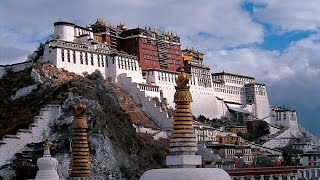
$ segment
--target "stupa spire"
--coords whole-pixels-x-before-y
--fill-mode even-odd
[[[201,156],[195,155],[195,153],[197,150],[196,138],[193,127],[192,122],[193,121],[191,109],[190,104],[192,101],[192,96],[189,90],[190,86],[188,86],[189,76],[181,67],[180,72],[176,78],[176,85],[175,87],[176,91],[174,95],[174,101],[176,105],[176,109],[174,113],[173,122],[172,132],[170,142],[170,154],[166,160],[167,165],[175,167],[193,167],[201,164]]]
[[[75,107],[75,119],[73,123],[73,139],[72,150],[70,168],[70,177],[91,177],[91,172],[92,174],[91,167],[90,154],[89,150],[87,130],[88,130],[87,119],[84,115],[84,113],[86,109],[86,105],[81,103],[78,103]]]
[[[177,154],[185,154],[192,155],[197,151],[196,138],[192,124],[193,119],[190,104],[192,101],[192,96],[189,90],[188,81],[189,83],[189,76],[181,67],[180,74],[176,78],[176,85],[175,87],[176,91],[174,95],[174,101],[176,104],[176,108],[173,119],[173,128],[172,135],[170,141],[170,153],[174,155]]]

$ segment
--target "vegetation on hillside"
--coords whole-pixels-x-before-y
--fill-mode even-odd
[[[247,133],[237,133],[239,136],[247,140],[252,142],[254,141],[258,142],[260,137],[270,134],[269,127],[268,123],[262,120],[249,121],[245,124],[242,123],[232,119],[223,118],[217,119],[218,118],[210,119],[208,118],[203,115],[199,115],[198,117],[193,116],[193,119],[202,123],[210,125],[215,128],[219,128],[228,125],[245,125],[247,128]]]
[[[270,131],[268,123],[262,120],[254,120],[256,121],[252,121],[248,123],[247,124],[247,133],[237,133],[239,136],[249,141],[254,142],[252,141],[259,142],[259,138],[261,138],[263,136],[270,134]]]
[[[38,88],[26,96],[11,101],[10,96],[19,89],[35,83],[30,77],[31,69],[27,69],[18,73],[8,75],[0,80],[0,99],[4,106],[0,106],[0,117],[2,120],[0,123],[1,135],[10,134],[15,134],[19,128],[28,128],[28,125],[33,122],[33,117],[37,115],[40,109],[47,104],[57,104],[64,105],[70,94],[80,99],[84,99],[90,102],[96,102],[100,109],[90,108],[86,111],[89,121],[89,132],[90,137],[106,137],[112,142],[112,148],[115,153],[115,158],[119,163],[117,166],[127,179],[138,179],[142,173],[150,169],[164,167],[165,157],[168,152],[168,142],[161,140],[157,141],[148,136],[141,134],[137,134],[134,129],[129,115],[119,105],[118,98],[114,91],[114,87],[104,80],[104,79],[98,71],[84,77],[58,69],[49,65],[42,65],[35,68],[41,76],[42,83],[38,85]],[[71,126],[63,124],[60,126],[54,125],[52,133],[61,133],[61,137],[54,142],[56,149],[53,149],[52,155],[55,156],[56,153],[69,153],[69,138],[71,131]],[[18,159],[11,165],[17,171],[15,175],[26,174],[18,171],[24,169],[29,169],[35,166],[35,160]],[[72,115],[72,110],[68,107],[64,107],[63,112]],[[92,156],[96,155],[96,149],[91,149]],[[35,174],[31,173],[27,178],[34,178]],[[42,154],[37,154],[38,158]]]

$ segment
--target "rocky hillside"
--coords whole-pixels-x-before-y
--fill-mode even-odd
[[[165,157],[168,151],[168,140],[154,140],[145,134],[137,134],[131,123],[137,123],[149,127],[157,128],[155,124],[149,120],[136,105],[129,95],[110,82],[106,82],[99,72],[83,76],[78,75],[58,69],[50,65],[36,65],[38,66],[16,73],[12,73],[7,75],[0,80],[0,99],[2,103],[0,107],[0,136],[7,134],[15,134],[18,128],[27,128],[42,107],[48,104],[58,104],[62,106],[62,115],[51,126],[51,130],[47,136],[53,143],[52,151],[52,155],[58,159],[60,164],[59,169],[59,174],[63,177],[67,177],[68,171],[71,133],[72,131],[71,124],[74,117],[73,108],[74,104],[80,101],[86,104],[88,108],[86,114],[88,118],[89,130],[89,142],[95,179],[107,179],[110,173],[117,174],[127,179],[138,179],[142,173],[149,169],[163,167]],[[34,178],[36,170],[35,162],[37,158],[41,156],[43,146],[35,144],[29,144],[23,153],[17,154],[15,159],[11,165],[0,168],[0,175],[7,180],[11,175],[13,179],[23,179]]]

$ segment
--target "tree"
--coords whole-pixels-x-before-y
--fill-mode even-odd
[[[282,150],[282,154],[284,161],[284,165],[289,166],[295,166],[300,164],[300,159],[297,157],[301,154],[303,154],[303,151],[299,149],[295,149],[290,146],[286,146],[281,149]]]
[[[255,141],[259,139],[261,137],[265,135],[270,134],[270,131],[268,123],[262,120],[257,120],[252,123],[248,124],[247,123],[247,128],[248,132],[246,133],[238,133],[239,136],[249,141]]]

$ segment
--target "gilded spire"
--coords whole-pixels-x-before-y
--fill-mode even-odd
[[[87,119],[84,115],[84,113],[86,109],[86,105],[81,103],[78,103],[75,107],[75,115],[76,113],[75,119],[73,123],[73,136],[72,151],[70,167],[70,177],[90,177],[92,172],[91,169],[91,165],[89,147],[87,137],[88,137],[87,132],[88,127],[87,123]]]
[[[189,76],[186,72],[185,74],[183,67],[182,69],[181,67],[180,72],[176,78],[175,77],[177,87],[175,87],[176,91],[174,95],[174,101],[175,103],[184,102],[188,102],[188,103],[192,102],[192,98],[191,94],[189,90],[190,87],[188,85],[189,80]]]
[[[173,119],[173,130],[172,135],[170,141],[170,153],[173,155],[194,155],[197,150],[196,143],[196,138],[192,124],[192,115],[190,106],[190,102],[192,102],[192,98],[191,94],[189,90],[190,86],[188,86],[189,76],[181,67],[180,72],[176,78],[176,88],[175,86],[176,91],[174,95],[174,101],[176,104],[176,108]]]
[[[44,155],[50,155],[50,147],[51,145],[49,141],[47,140],[49,139],[46,139],[43,145],[44,147]]]

